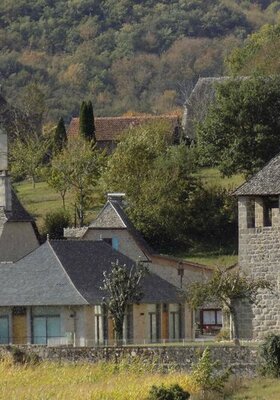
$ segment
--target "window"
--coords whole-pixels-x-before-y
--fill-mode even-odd
[[[1,316],[0,319],[0,344],[8,344],[9,342],[9,320],[8,316]]]
[[[170,339],[179,339],[180,333],[180,321],[179,312],[170,312],[169,321],[169,327],[170,331],[169,333]]]
[[[272,210],[276,208],[279,208],[279,198],[277,197],[268,197],[264,199],[263,208],[263,214],[264,222],[264,226],[272,226]]]
[[[210,309],[208,310],[202,310],[201,313],[202,325],[205,326],[222,325],[222,314],[221,310],[217,309]]]
[[[57,343],[60,339],[61,335],[60,322],[60,316],[33,316],[33,344],[47,344],[52,340]]]
[[[150,312],[149,315],[149,322],[150,338],[149,338],[151,342],[156,342],[157,340],[157,317],[156,312]]]
[[[247,206],[247,227],[250,228],[255,228],[255,199],[250,199]]]
[[[112,239],[112,246],[114,250],[119,250],[119,242],[118,238],[114,237]]]

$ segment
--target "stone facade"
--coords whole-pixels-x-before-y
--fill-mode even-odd
[[[278,297],[279,293],[280,271],[280,215],[279,206],[275,203],[267,209],[268,196],[240,196],[238,204],[239,204],[239,264],[242,270],[255,278],[263,278],[268,280],[274,284],[274,288],[273,292],[264,289],[258,296],[258,300],[256,304],[251,306],[247,304],[240,305],[239,317],[241,332],[241,336],[247,338],[261,339],[269,333],[275,332],[280,334],[280,303]],[[269,214],[269,220],[266,219]]]

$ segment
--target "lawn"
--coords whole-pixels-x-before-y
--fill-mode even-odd
[[[53,190],[46,182],[37,182],[34,190],[31,182],[25,181],[20,183],[15,184],[14,186],[21,201],[24,206],[36,219],[39,229],[41,229],[43,225],[43,220],[45,216],[48,212],[54,211],[62,208],[62,201],[60,195]],[[87,213],[86,220],[89,222],[94,218],[101,207],[100,199],[97,195],[93,197],[93,201],[94,207]],[[73,195],[71,192],[66,195],[66,207],[74,221],[74,202]]]
[[[237,393],[232,397],[232,400],[280,400],[280,380],[272,379],[259,378],[249,381],[244,381]]]

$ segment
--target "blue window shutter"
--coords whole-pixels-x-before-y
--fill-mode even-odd
[[[119,242],[118,238],[114,237],[112,239],[112,245],[113,249],[118,250],[119,248]]]

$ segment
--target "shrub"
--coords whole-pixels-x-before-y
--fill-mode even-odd
[[[44,219],[44,225],[43,230],[45,237],[48,233],[50,239],[62,239],[63,237],[63,229],[70,225],[70,218],[69,213],[63,210],[58,210],[51,212],[47,213]]]
[[[278,378],[280,375],[280,335],[272,334],[268,336],[267,336],[264,342],[261,346],[261,355],[265,361],[266,363],[262,368],[262,373],[264,374],[271,375]]]
[[[148,396],[147,400],[185,400],[189,399],[190,395],[190,394],[182,389],[178,384],[175,384],[168,387],[163,386],[165,385],[157,386],[153,385]]]
[[[224,328],[222,329],[221,329],[219,333],[215,336],[215,340],[219,342],[222,341],[229,341],[230,339],[230,330],[225,328]]]
[[[197,364],[193,369],[191,376],[193,382],[200,388],[201,392],[214,391],[221,392],[225,384],[229,377],[230,372],[228,368],[226,371],[217,372],[217,369],[220,364],[218,360],[213,362],[211,358],[210,349],[206,348]]]

